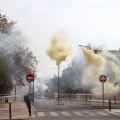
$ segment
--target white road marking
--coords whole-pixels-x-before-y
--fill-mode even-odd
[[[105,116],[109,116],[109,115],[103,112],[99,111],[100,112],[96,112],[99,114]]]
[[[75,111],[72,112],[78,116],[84,116],[82,113]]]
[[[109,114],[111,114],[115,115],[120,116],[120,113],[113,112],[109,112]]]
[[[116,116],[120,116],[120,114],[115,112],[110,112],[106,113],[99,111],[92,113],[93,112],[86,111],[82,113],[78,111],[72,111],[75,115],[80,116],[86,116],[86,114],[90,115],[91,116],[96,116],[96,114],[94,113],[97,113],[104,116],[109,116],[109,114],[116,115]],[[62,112],[61,113],[65,116],[73,116],[71,114],[66,111]],[[43,112],[38,112],[38,117],[44,117],[45,115],[45,113]],[[51,116],[57,116],[59,115],[55,112],[49,112]]]
[[[46,115],[42,112],[38,112],[38,117],[41,117]]]
[[[67,112],[60,112],[65,116],[72,116]]]
[[[58,116],[56,112],[50,112],[51,116]]]
[[[88,111],[84,112],[92,116],[97,116],[95,114]]]

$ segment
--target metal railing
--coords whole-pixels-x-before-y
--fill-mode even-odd
[[[8,105],[9,117],[11,120],[12,116],[12,104],[16,101],[23,101],[24,99],[24,94],[22,95],[13,95],[3,94],[5,95],[1,94],[0,95],[0,101],[3,105],[4,104]],[[29,106],[29,110],[30,112],[30,108]],[[29,115],[30,115],[30,114],[29,113]]]

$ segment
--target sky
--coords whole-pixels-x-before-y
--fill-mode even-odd
[[[27,45],[29,46],[40,62],[38,66],[38,77],[52,77],[53,74],[57,74],[57,67],[55,61],[53,61],[46,55],[46,51],[50,44],[52,37],[62,30],[66,30],[69,33],[70,37],[70,41],[69,41],[73,46],[75,50],[79,48],[78,45],[83,45],[83,46],[89,43],[91,43],[95,46],[100,46],[105,44],[106,45],[108,49],[114,49],[118,50],[120,47],[120,0],[0,0],[0,9],[2,13],[7,15],[8,16],[10,20],[14,20],[17,21],[17,26],[22,32],[27,39]],[[61,73],[63,68],[67,67],[68,63],[68,60],[67,60],[61,64]]]

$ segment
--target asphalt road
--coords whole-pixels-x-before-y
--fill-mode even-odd
[[[85,101],[77,101],[63,100],[59,101],[60,106],[59,104],[58,106],[58,100],[48,99],[35,99],[35,107],[37,111],[38,118],[36,119],[45,120],[89,120],[119,120],[120,118],[120,109],[113,110],[113,108],[110,112],[109,109],[100,109],[103,108],[102,103],[91,103],[91,105],[88,101],[87,106]],[[105,106],[109,105],[107,104],[109,103],[105,103]],[[93,107],[96,106],[98,107]]]

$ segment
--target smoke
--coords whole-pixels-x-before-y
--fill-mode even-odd
[[[93,93],[102,93],[102,84],[99,80],[99,76],[103,74],[107,76],[107,80],[104,84],[104,92],[107,93],[117,93],[119,92],[120,84],[120,72],[119,74],[120,68],[120,62],[118,58],[113,54],[108,51],[105,47],[105,46],[101,48],[101,52],[99,49],[99,53],[95,54],[93,50],[87,50],[85,49],[81,51],[80,50],[78,54],[77,52],[73,58],[71,59],[72,63],[67,67],[69,68],[64,69],[62,73],[62,78],[65,82],[66,86],[68,85],[75,89],[82,89],[83,87],[83,91],[89,90]],[[57,49],[55,45],[59,45],[57,41],[59,39],[60,41],[60,37],[58,35],[57,37],[55,36],[51,43],[54,46],[49,48],[53,49],[49,52],[54,56],[50,56],[51,59],[56,60],[56,64],[59,65],[57,61],[58,59],[55,58],[54,52],[56,53],[56,51],[53,51]],[[57,58],[59,58],[58,56]],[[52,54],[51,52],[52,51]]]
[[[20,79],[21,72],[22,74],[23,72],[20,66],[17,65],[14,58],[15,54],[17,51],[20,45],[24,43],[25,42],[25,38],[19,30],[17,30],[14,32],[15,33],[10,35],[6,34],[1,34],[0,37],[0,55],[3,55],[6,59],[11,71],[12,75],[12,77],[13,81],[17,81],[17,79]],[[14,77],[14,75],[17,73],[18,75],[16,80]]]
[[[85,67],[82,81],[85,86],[90,87],[91,87],[91,92],[96,93],[101,93],[102,89],[101,85],[102,85],[99,80],[99,76],[102,74],[106,75],[107,77],[107,81],[104,83],[105,93],[118,93],[119,89],[119,87],[117,83],[119,83],[120,79],[119,80],[120,76],[120,75],[118,71],[120,70],[119,66],[120,64],[119,60],[115,57],[116,56],[110,53],[103,47],[102,51],[99,54],[95,54],[93,50],[88,50],[84,49],[83,52],[84,55],[86,60],[85,63]]]
[[[120,72],[119,74],[120,68],[120,62],[118,58],[113,54],[111,53],[106,49],[104,48],[106,47],[103,47],[101,52],[100,55],[101,55],[105,58],[106,62],[104,69],[104,73],[108,76],[108,80],[106,85],[105,83],[106,88],[109,93],[111,92],[112,93],[116,93],[120,92],[119,90],[120,86],[119,82],[120,84]]]
[[[83,87],[83,85],[81,81],[82,81],[82,77],[81,76],[83,75],[84,65],[84,60],[85,60],[83,55],[82,52],[77,52],[73,58],[72,59],[72,63],[71,70],[72,68],[72,73],[69,74],[68,79],[72,79],[73,82],[74,80],[74,84],[76,87],[78,89]],[[73,72],[74,74],[75,75],[72,74]]]
[[[94,55],[94,51],[92,50],[88,50],[84,49],[83,52],[84,56],[85,54],[86,59],[85,66],[88,67],[90,65],[97,66],[100,67],[103,63],[104,65],[104,59],[102,57],[95,54]],[[96,62],[97,61],[99,62]]]
[[[63,31],[61,32],[60,32],[52,38],[50,47],[48,49],[46,52],[47,54],[51,59],[56,61],[56,65],[58,66],[58,69],[60,69],[60,66],[61,62],[66,60],[66,58],[70,56],[73,50],[71,46],[68,42],[68,38],[69,38],[67,34],[65,34],[67,33]]]
[[[37,90],[45,91],[48,87],[43,81],[42,79],[37,77],[35,81],[35,85],[34,83],[35,87],[35,92],[39,91]]]
[[[27,73],[31,70],[28,69],[31,67],[33,67],[33,64],[31,63],[35,63],[35,58],[30,50],[25,43],[26,43],[26,39],[22,33],[21,31],[17,30],[15,30],[14,33],[10,34],[11,35],[5,34],[1,34],[0,37],[0,55],[4,57],[6,61],[9,66],[10,71],[13,83],[14,84],[18,84],[15,86],[19,86],[17,87],[18,91],[23,90],[23,89],[28,92],[28,86],[25,78],[26,74]],[[34,66],[35,68],[36,64],[34,64]],[[23,84],[23,88],[22,86]],[[25,85],[27,86],[24,86]]]
[[[35,93],[39,91],[41,91],[44,95],[44,92],[48,87],[43,81],[42,79],[37,77],[34,81],[34,91]],[[24,86],[20,86],[16,85],[16,94],[25,94],[29,93],[29,85],[27,81],[26,80],[26,85]],[[33,93],[33,82],[31,82],[30,89],[30,93]],[[15,94],[15,90],[14,89],[10,92],[13,94]]]
[[[25,42],[25,38],[20,31],[15,31],[17,32],[13,32],[15,33],[10,35],[2,34],[0,36],[0,51],[3,52],[1,53],[5,55],[12,54],[13,54],[17,46],[24,42]]]

